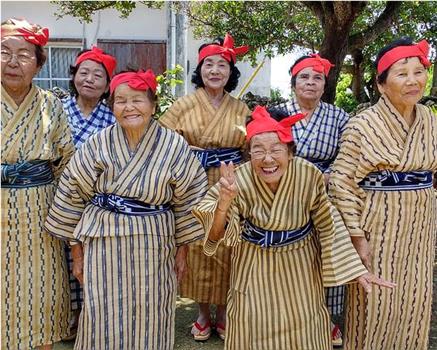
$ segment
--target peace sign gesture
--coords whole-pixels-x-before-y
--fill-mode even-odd
[[[228,164],[223,163],[225,162],[221,162],[220,169],[220,177],[219,181],[220,187],[219,196],[220,194],[219,203],[219,207],[223,208],[224,207],[228,208],[230,205],[233,199],[237,196],[238,192],[235,175],[234,165],[232,161]]]

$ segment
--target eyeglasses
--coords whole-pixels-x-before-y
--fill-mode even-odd
[[[29,63],[34,59],[37,57],[33,56],[32,56],[28,54],[23,54],[25,53],[18,54],[12,53],[8,51],[3,51],[2,49],[1,54],[1,61],[5,62],[9,62],[12,61],[13,57],[15,57],[17,61],[21,64],[25,64]]]
[[[270,151],[264,151],[258,150],[260,151],[249,152],[249,155],[250,153],[252,159],[259,160],[260,160],[264,159],[267,155],[268,153],[272,158],[276,159],[279,158],[286,153],[287,153],[287,149],[274,149]]]

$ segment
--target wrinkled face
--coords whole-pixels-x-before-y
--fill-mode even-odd
[[[325,85],[325,78],[324,74],[314,71],[312,67],[306,67],[297,73],[296,79],[295,90],[296,97],[302,99],[318,102],[323,94]]]
[[[39,70],[35,53],[35,45],[26,41],[22,36],[8,36],[1,39],[1,82],[5,89],[11,91],[21,91],[29,88],[32,83],[32,80]]]
[[[213,55],[205,58],[201,67],[201,77],[206,89],[209,89],[215,91],[223,91],[229,79],[230,75],[230,66],[229,62],[225,60],[222,56],[218,55]]]
[[[143,130],[148,124],[155,111],[155,103],[148,98],[147,91],[136,90],[131,88],[126,83],[118,85],[114,92],[114,97],[113,112],[118,122],[123,129],[134,131]]]
[[[250,143],[250,154],[252,167],[261,180],[264,181],[273,192],[277,190],[281,178],[287,169],[292,156],[286,144],[282,143],[276,132],[268,132],[252,136]]]
[[[387,95],[391,102],[398,110],[402,110],[406,107],[412,107],[422,98],[426,85],[428,74],[425,68],[417,57],[412,57],[410,58],[402,59],[394,63],[389,69],[386,81],[382,84],[378,84],[379,91]]]
[[[108,91],[109,83],[105,69],[103,65],[99,63],[92,60],[86,60],[81,62],[77,71],[73,79],[74,84],[78,92],[79,96],[88,99],[99,99],[104,93]]]

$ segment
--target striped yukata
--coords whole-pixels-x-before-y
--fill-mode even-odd
[[[330,183],[330,198],[340,212],[351,235],[364,237],[368,240],[372,254],[371,271],[378,276],[396,283],[396,289],[375,288],[369,296],[359,286],[349,286],[347,293],[344,350],[374,350],[397,349],[409,350],[428,349],[428,335],[430,327],[434,253],[437,216],[437,206],[434,190],[430,188],[417,190],[393,191],[364,190],[358,185],[369,173],[384,170],[396,172],[407,172],[424,170],[437,172],[437,119],[426,106],[416,105],[416,118],[410,127],[386,97],[382,96],[377,104],[351,119],[343,136],[341,148],[333,167]]]
[[[2,169],[13,164],[32,161],[49,161],[55,181],[44,185],[19,188],[1,188],[1,293],[2,297],[1,316],[1,349],[28,349],[59,341],[68,334],[69,304],[68,276],[63,247],[63,242],[43,233],[43,225],[55,192],[55,182],[74,151],[70,132],[62,106],[55,96],[33,85],[22,103],[18,107],[2,86],[1,117],[1,157]]]
[[[196,92],[178,99],[172,106],[159,120],[162,125],[174,130],[183,136],[190,145],[204,149],[231,148],[238,148],[243,149],[245,145],[245,121],[250,112],[245,104],[226,93],[218,110],[210,103],[207,93],[203,88],[198,88]],[[202,243],[199,241],[189,245],[188,260],[189,269],[186,277],[181,284],[180,293],[183,297],[188,297],[199,303],[222,305],[226,304],[227,293],[229,288],[230,249],[221,245],[216,255],[211,257],[204,255]],[[212,167],[207,169],[208,185],[212,187],[219,179],[219,167]]]
[[[342,109],[330,104],[320,101],[313,113],[309,121],[301,120],[292,126],[293,135],[296,146],[296,156],[304,158],[310,161],[314,164],[323,172],[329,174],[331,166],[339,150],[339,142],[342,134],[349,119],[349,115]],[[343,311],[343,304],[345,289],[344,285],[326,289],[326,301],[330,315],[340,315]],[[301,113],[301,109],[296,99],[293,99],[286,103],[277,105],[274,108],[282,110],[289,115]]]
[[[206,190],[206,175],[183,138],[173,131],[161,127],[152,119],[136,150],[131,152],[121,126],[116,124],[89,138],[77,152],[62,175],[56,195],[46,223],[47,230],[54,236],[82,242],[84,251],[84,301],[75,346],[76,350],[99,349],[134,349],[167,350],[174,349],[174,322],[176,291],[175,259],[176,247],[203,237],[203,231],[189,210],[200,201]],[[151,205],[171,205],[171,209],[154,215],[128,215],[107,210],[91,203],[91,199],[98,194],[111,194],[136,200]]]
[[[230,207],[227,219],[228,223],[224,238],[216,243],[205,238],[204,249],[206,254],[213,255],[221,241],[232,247],[231,284],[228,300],[225,349],[247,350],[252,349],[262,350],[283,349],[332,350],[329,315],[324,300],[324,286],[333,286],[347,282],[365,273],[365,269],[351,242],[347,231],[339,217],[328,199],[322,175],[315,166],[301,158],[296,157],[291,160],[275,194],[267,186],[253,171],[249,162],[236,169],[236,179],[239,192]],[[242,239],[245,220],[264,230],[294,230],[312,222],[313,229],[298,241],[281,247],[265,248]],[[206,196],[194,210],[194,214],[201,222],[206,232],[210,231],[219,195],[219,184],[209,190]]]
[[[78,149],[90,136],[115,123],[116,121],[115,117],[109,107],[105,105],[102,101],[98,103],[92,112],[88,117],[84,116],[79,107],[75,96],[72,95],[62,100],[64,109],[68,117],[68,121],[73,135],[73,142]],[[71,295],[71,307],[72,311],[79,310],[81,307],[83,299],[83,290],[79,282],[72,273],[72,267],[73,261],[71,255],[71,248],[66,245],[65,252],[69,269],[69,279]]]

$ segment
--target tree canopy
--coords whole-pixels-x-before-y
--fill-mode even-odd
[[[243,43],[252,46],[252,60],[258,51],[262,50],[269,56],[291,52],[297,48],[304,48],[311,52],[318,52],[336,65],[329,76],[323,99],[331,103],[335,96],[336,86],[341,70],[350,72],[353,76],[351,84],[356,98],[360,102],[371,99],[375,93],[374,84],[374,70],[371,63],[379,49],[395,38],[407,35],[416,40],[426,38],[435,49],[437,45],[437,2],[401,1],[304,1],[300,2],[286,1],[194,1],[190,2],[172,2],[171,6],[187,15],[196,35],[211,38],[222,36],[227,32],[232,33],[238,45]],[[139,4],[155,8],[163,6],[163,2],[144,1],[140,2],[130,1],[100,1],[96,2],[54,1],[59,7],[58,16],[69,15],[78,17],[89,22],[93,13],[104,8],[116,8],[124,18]]]

